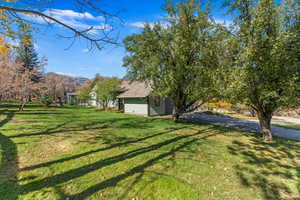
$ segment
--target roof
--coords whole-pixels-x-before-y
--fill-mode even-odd
[[[136,81],[123,81],[121,85],[121,91],[120,95],[117,96],[117,98],[144,98],[148,96],[149,96],[152,91],[152,89],[146,82]]]

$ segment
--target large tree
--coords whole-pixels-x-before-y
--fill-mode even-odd
[[[249,0],[237,0],[228,2],[232,11],[239,11],[235,21],[236,27],[228,41],[228,52],[226,60],[230,60],[225,67],[227,74],[227,82],[223,82],[224,90],[230,99],[236,102],[244,103],[256,111],[264,139],[268,140],[272,139],[271,123],[272,115],[277,109],[285,107],[292,107],[299,103],[300,63],[300,55],[299,12],[299,4],[292,1],[282,1],[278,3],[274,0],[261,0],[257,1]]]
[[[124,42],[129,55],[124,58],[124,64],[128,69],[130,74],[136,79],[148,82],[154,90],[154,94],[165,97],[170,97],[174,105],[173,120],[178,121],[179,117],[198,101],[204,102],[211,98],[214,93],[212,81],[213,81],[213,71],[217,68],[219,60],[217,54],[218,42],[222,40],[219,28],[210,18],[208,10],[203,8],[199,1],[190,0],[188,1],[175,4],[168,2],[165,7],[167,14],[164,22],[156,23],[153,27],[147,23],[141,34],[135,34],[126,38]]]

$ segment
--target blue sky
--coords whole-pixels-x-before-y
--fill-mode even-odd
[[[48,59],[48,64],[44,70],[48,72],[55,72],[75,76],[79,76],[91,78],[97,73],[104,76],[116,76],[121,78],[125,75],[126,70],[122,65],[122,60],[125,54],[125,50],[122,46],[118,47],[114,46],[108,46],[102,51],[97,50],[90,52],[87,51],[87,43],[83,40],[77,41],[70,49],[66,50],[69,46],[71,42],[58,36],[57,34],[67,35],[70,34],[60,27],[58,26],[54,26],[51,28],[40,28],[34,35],[34,39],[36,44],[36,48],[40,56],[46,56]],[[119,37],[120,42],[127,36],[140,31],[140,26],[145,22],[149,22],[149,23],[157,21],[165,14],[161,8],[165,0],[117,0],[113,1],[109,0],[102,0],[101,5],[107,10],[113,12],[121,9],[120,17],[124,20],[124,24],[118,27]],[[52,8],[56,10],[60,17],[69,21],[73,26],[96,25],[102,25],[101,16],[98,16],[97,13],[85,13],[85,20],[75,15],[81,12],[72,6],[71,0],[65,0],[63,1],[56,1]],[[226,19],[220,12],[216,11],[212,13],[216,19],[221,21]],[[219,7],[219,2],[215,3],[215,7]]]

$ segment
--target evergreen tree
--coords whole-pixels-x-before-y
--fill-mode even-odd
[[[41,70],[42,64],[43,64],[36,51],[31,37],[30,32],[27,31],[28,29],[25,24],[22,24],[21,27],[22,32],[20,34],[20,41],[19,45],[16,49],[16,60],[21,63],[22,63],[23,67],[23,68],[20,69],[20,72],[25,72],[23,71],[28,70],[30,72],[35,72],[33,76],[32,74],[31,80],[34,82],[40,82],[42,78],[42,74]]]

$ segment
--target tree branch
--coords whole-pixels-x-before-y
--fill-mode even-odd
[[[77,37],[81,37],[91,42],[91,44],[95,45],[97,49],[102,49],[102,43],[114,44],[117,45],[118,43],[114,40],[110,38],[109,38],[105,33],[103,37],[99,38],[94,38],[88,35],[88,31],[89,32],[94,29],[93,25],[85,30],[79,30],[61,21],[42,12],[34,10],[24,9],[19,9],[6,6],[0,6],[0,10],[2,10],[6,11],[12,15],[13,16],[17,16],[17,13],[21,13],[25,14],[34,15],[40,17],[46,22],[49,24],[49,20],[50,21],[59,25],[73,32],[74,34],[74,38]]]

